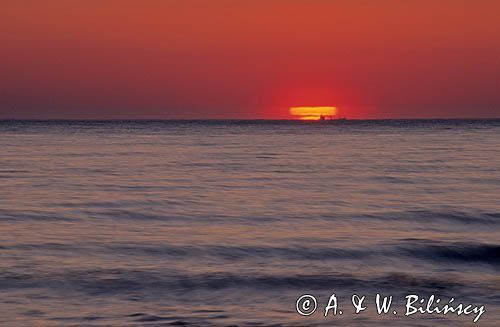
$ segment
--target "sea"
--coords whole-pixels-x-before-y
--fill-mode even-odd
[[[315,122],[287,121],[117,121],[4,121],[0,121],[0,326],[297,326],[500,326],[500,120],[356,120]],[[435,298],[431,307],[462,304],[463,313],[420,313],[406,307],[411,295],[419,297],[412,306],[427,306],[429,298]],[[393,300],[389,312],[377,312],[377,296]],[[481,306],[484,310],[475,324]]]

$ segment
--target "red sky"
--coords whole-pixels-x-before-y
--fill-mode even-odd
[[[349,118],[367,118],[500,117],[500,0],[382,0],[378,1],[346,0],[198,0],[45,0],[1,0],[0,5],[0,118],[289,118],[288,106],[337,106]]]

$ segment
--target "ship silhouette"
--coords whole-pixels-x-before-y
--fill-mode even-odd
[[[337,116],[331,115],[333,116],[320,115],[319,120],[320,121],[338,120],[341,120],[344,121],[348,119],[344,116]]]

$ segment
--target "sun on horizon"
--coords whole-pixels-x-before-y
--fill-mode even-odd
[[[323,118],[330,117],[330,118],[337,115],[337,108],[333,106],[310,106],[306,107],[291,107],[289,110],[291,115],[297,117],[301,120],[320,120],[323,116]]]

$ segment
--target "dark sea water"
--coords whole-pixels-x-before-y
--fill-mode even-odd
[[[361,121],[311,122],[220,121],[0,122],[0,326],[445,326],[471,326],[475,315],[404,315],[405,296],[413,293],[425,298],[434,294],[446,303],[452,298],[465,304],[484,305],[486,311],[475,326],[500,326],[500,120],[482,121]],[[312,316],[302,317],[295,311],[295,302],[303,293],[316,296],[319,308]],[[394,307],[399,314],[379,315],[375,313],[374,298],[377,293],[394,296]],[[343,315],[323,317],[324,308],[331,293],[336,293]],[[367,310],[354,316],[351,294],[365,295]]]

